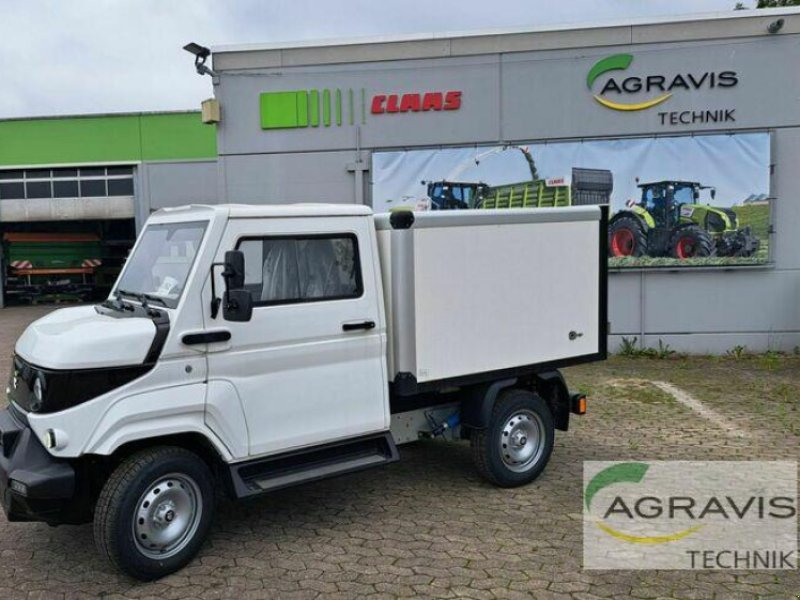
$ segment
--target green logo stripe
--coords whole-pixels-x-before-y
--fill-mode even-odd
[[[311,90],[309,98],[309,105],[310,125],[313,127],[319,127],[319,94],[318,90]]]
[[[342,89],[337,89],[280,91],[276,92],[265,92],[260,94],[260,120],[262,129],[277,129],[313,127],[330,127],[334,124],[340,127],[347,123],[353,125],[356,119],[355,112],[354,89],[348,89],[346,98]],[[361,122],[365,125],[365,90],[361,88]]]
[[[586,487],[584,494],[586,508],[590,509],[591,502],[594,496],[600,491],[611,484],[623,482],[639,483],[647,472],[649,465],[642,463],[622,463],[607,468],[595,475]]]
[[[285,91],[260,94],[260,103],[261,124],[263,129],[308,127],[308,91],[301,91]]]
[[[323,123],[326,127],[330,127],[331,123],[331,95],[329,89],[323,89],[322,117]]]
[[[616,70],[624,70],[628,68],[633,60],[633,56],[629,54],[617,54],[605,58],[599,61],[592,67],[587,76],[587,85],[590,90],[594,82],[600,75],[609,71]]]

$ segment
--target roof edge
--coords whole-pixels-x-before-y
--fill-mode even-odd
[[[325,48],[344,46],[364,46],[378,44],[391,44],[454,40],[514,34],[525,34],[582,31],[622,27],[636,27],[658,25],[682,24],[690,22],[717,21],[800,15],[800,7],[786,7],[782,8],[734,10],[723,12],[696,13],[670,16],[562,24],[539,27],[526,26],[509,28],[495,28],[479,30],[403,34],[376,36],[359,36],[347,38],[335,38],[316,40],[304,40],[269,43],[250,43],[217,45],[211,46],[212,54],[219,54],[260,51],[271,51]]]
[[[25,121],[44,121],[49,120],[72,119],[114,118],[129,117],[162,116],[189,114],[201,115],[201,110],[187,109],[185,110],[157,111],[121,112],[93,113],[54,115],[41,115],[0,118],[0,123],[4,122]]]

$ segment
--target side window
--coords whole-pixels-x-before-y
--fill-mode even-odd
[[[361,296],[363,290],[356,237],[352,233],[333,236],[311,236],[248,238],[240,241],[237,248],[243,252],[245,259],[245,287],[252,293],[255,306],[353,298]]]

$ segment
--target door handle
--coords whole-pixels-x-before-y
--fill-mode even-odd
[[[341,328],[345,331],[362,330],[370,330],[376,328],[376,322],[369,320],[361,322],[355,323],[344,323]]]
[[[231,332],[227,330],[214,330],[202,332],[185,334],[182,338],[182,343],[188,345],[214,343],[227,341],[231,339]]]

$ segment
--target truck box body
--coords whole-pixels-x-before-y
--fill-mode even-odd
[[[605,209],[595,206],[561,208],[436,212],[375,216],[387,314],[389,378],[396,394],[412,393],[479,374],[526,368],[535,365],[545,367],[596,359],[605,354]]]

